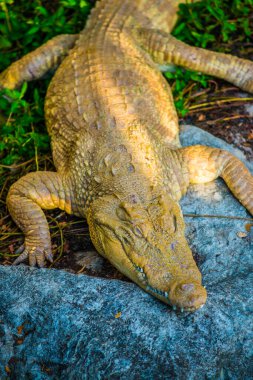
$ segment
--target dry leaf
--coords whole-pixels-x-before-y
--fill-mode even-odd
[[[253,226],[253,224],[251,223],[247,223],[246,225],[245,223],[245,228],[247,232],[250,232],[250,230]]]
[[[247,233],[243,232],[237,232],[237,236],[241,238],[243,238],[247,237]]]
[[[253,140],[253,130],[251,130],[247,137],[248,140]]]
[[[9,248],[10,253],[13,254],[15,250],[14,247],[13,243],[12,245],[11,243],[8,248]]]
[[[200,114],[198,117],[198,121],[204,121],[206,118],[207,117],[203,114]]]
[[[23,329],[23,325],[21,325],[17,327],[17,331],[19,335],[22,334]]]

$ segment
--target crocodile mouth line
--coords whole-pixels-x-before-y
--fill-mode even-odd
[[[148,292],[152,292],[154,295],[155,296],[161,296],[165,298],[167,302],[172,308],[175,311],[180,311],[182,312],[187,311],[191,312],[196,310],[196,308],[192,307],[191,309],[190,307],[186,308],[179,307],[175,305],[171,304],[169,297],[169,293],[158,289],[153,287],[148,284],[148,280],[143,268],[134,264],[128,256],[129,261],[130,261],[134,268],[141,276],[138,276],[138,278],[142,281],[147,283],[146,287],[145,288]],[[200,309],[205,305],[203,305],[198,308],[199,309]]]
[[[170,305],[174,311],[187,312],[192,312],[202,308],[204,304],[197,308],[193,307],[184,307],[184,308],[171,303],[171,302],[169,298],[169,293],[153,287],[149,285],[148,278],[143,268],[143,267],[137,265],[131,260],[130,256],[127,251],[128,251],[125,247],[124,242],[121,241],[121,244],[124,251],[129,261],[133,267],[136,272],[137,270],[138,274],[137,275],[139,280],[141,281],[143,289],[154,296],[155,297],[160,299],[164,302],[160,297],[163,297],[166,301],[166,303]]]

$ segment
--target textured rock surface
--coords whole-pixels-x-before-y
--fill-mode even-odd
[[[0,267],[0,378],[25,379],[227,379],[251,379],[253,371],[252,326],[253,298],[252,254],[253,250],[252,231],[248,232],[250,221],[222,218],[186,217],[188,238],[203,276],[209,297],[206,306],[196,313],[176,313],[132,284],[114,280],[98,279],[81,275],[73,275],[63,271],[32,269],[24,266],[16,267]],[[181,203],[185,214],[218,215],[240,217],[250,217],[247,213],[231,195],[221,181],[211,184],[192,187]],[[188,144],[199,143],[226,148],[226,144],[197,129],[184,127],[183,138]]]

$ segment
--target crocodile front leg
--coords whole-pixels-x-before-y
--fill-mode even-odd
[[[53,70],[57,68],[70,49],[73,47],[79,35],[60,35],[53,38],[32,52],[26,55],[19,60],[10,65],[7,69],[0,74],[0,88],[7,88],[12,90],[21,86],[23,82],[35,80],[44,76],[49,70]]]
[[[178,151],[181,152],[183,159],[187,166],[189,174],[189,182],[193,184],[210,182],[219,176],[223,178],[229,188],[234,195],[253,216],[253,177],[249,171],[241,161],[225,150],[205,146],[197,145],[183,148]]]
[[[29,264],[33,266],[37,264],[39,267],[43,267],[45,263],[45,258],[52,262],[51,242],[49,228],[47,221],[42,209],[50,209],[59,208],[66,211],[67,213],[71,213],[71,187],[58,173],[52,172],[37,172],[35,173],[30,173],[20,179],[11,186],[7,198],[7,205],[10,213],[13,219],[25,235],[25,240],[24,244],[18,251],[23,253],[18,257],[14,263],[17,264],[29,257]]]
[[[219,53],[200,48],[190,46],[178,40],[169,34],[156,30],[139,29],[139,30],[133,32],[139,43],[151,56],[154,61],[155,62],[162,65],[167,64],[174,64],[220,78],[232,83],[245,91],[253,93],[253,62],[227,54]]]

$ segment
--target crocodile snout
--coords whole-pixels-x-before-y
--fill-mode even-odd
[[[192,311],[196,310],[200,308],[205,304],[207,297],[207,293],[205,288],[201,285],[196,283],[190,282],[182,282],[174,284],[171,289],[169,293],[169,298],[170,302],[174,308],[178,308],[182,310],[187,310]]]

